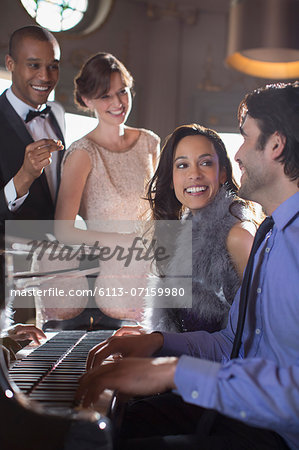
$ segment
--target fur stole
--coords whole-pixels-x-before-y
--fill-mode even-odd
[[[189,214],[185,220],[192,220],[192,294],[192,308],[161,308],[162,297],[157,296],[151,299],[150,308],[145,306],[143,325],[146,330],[169,331],[176,332],[200,330],[205,330],[211,332],[224,328],[227,322],[228,313],[236,292],[240,284],[240,280],[226,247],[227,234],[238,219],[247,220],[245,207],[239,203],[234,203],[234,195],[227,192],[223,186],[217,194],[213,202],[193,215]],[[168,273],[178,274],[177,268],[185,265],[187,271],[187,264],[185,256],[186,228],[182,227],[181,233],[176,240],[174,254],[169,266]],[[156,277],[149,280],[149,287],[159,288],[163,286],[163,278]],[[173,279],[173,286],[179,288],[178,283]],[[178,301],[174,300],[174,304]]]

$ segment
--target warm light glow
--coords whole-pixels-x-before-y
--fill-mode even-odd
[[[254,60],[244,56],[240,53],[236,52],[228,57],[226,61],[228,65],[235,69],[252,76],[264,78],[275,79],[293,79],[299,77],[299,61],[285,62],[267,62]]]
[[[234,69],[251,76],[274,80],[296,79],[299,75],[298,21],[299,7],[299,0],[236,0],[231,2],[229,18],[227,55],[226,63]]]

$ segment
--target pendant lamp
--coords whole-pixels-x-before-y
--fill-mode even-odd
[[[228,54],[226,62],[232,68],[252,76],[273,79],[293,79],[299,77],[299,0],[232,0],[230,8],[228,43]]]

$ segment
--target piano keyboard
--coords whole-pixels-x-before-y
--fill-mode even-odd
[[[39,402],[46,408],[53,412],[66,413],[75,407],[74,398],[78,385],[78,379],[85,371],[85,365],[88,351],[95,345],[111,336],[112,330],[102,330],[89,332],[83,331],[61,331],[45,343],[31,352],[28,356],[21,360],[17,360],[9,370],[10,377],[20,389],[25,394],[31,399]]]

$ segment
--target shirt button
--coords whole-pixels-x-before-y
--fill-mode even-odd
[[[261,332],[261,330],[257,328],[255,331],[255,332],[258,336]]]
[[[240,411],[240,414],[241,418],[246,418],[247,415],[245,411],[241,410],[243,411]]]
[[[198,398],[198,391],[194,390],[193,392],[192,390],[191,397],[194,399]]]
[[[260,294],[261,292],[261,288],[257,288],[257,293]]]
[[[265,252],[268,253],[270,252],[270,248],[268,247],[266,247]]]

